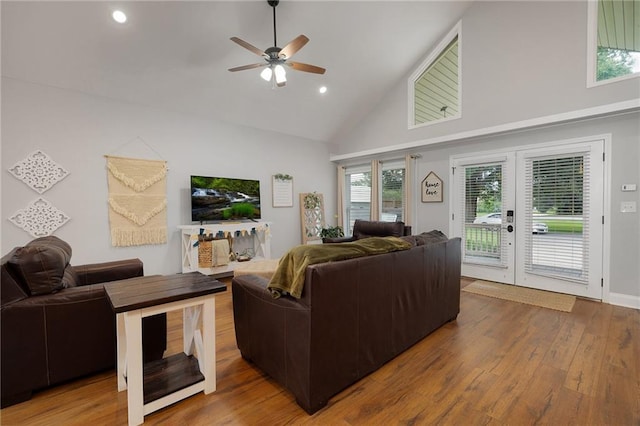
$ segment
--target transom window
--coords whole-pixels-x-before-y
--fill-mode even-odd
[[[590,42],[589,55],[589,86],[596,85],[606,82],[615,81],[636,76],[640,74],[640,13],[640,0],[600,0],[589,2],[589,38]]]
[[[410,78],[409,83],[410,114],[409,121],[409,128],[416,127],[447,119],[460,118],[460,68],[459,41],[460,23],[445,37]]]

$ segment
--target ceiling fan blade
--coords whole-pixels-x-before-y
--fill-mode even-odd
[[[243,47],[259,56],[264,56],[268,57],[268,55],[263,51],[254,46],[247,42],[237,37],[231,37],[230,40],[238,44]]]
[[[230,68],[229,70],[230,72],[234,72],[239,71],[251,69],[262,67],[268,65],[267,63],[254,63],[256,64],[252,64]]]
[[[280,51],[278,56],[282,58],[289,59],[306,44],[310,40],[304,35],[300,35],[290,42]]]
[[[316,66],[308,64],[297,62],[289,61],[285,63],[290,66],[295,70],[307,72],[319,74],[324,74],[326,71],[326,69]]]
[[[276,86],[279,87],[284,87],[286,85],[286,81],[284,81],[280,83],[276,83]]]

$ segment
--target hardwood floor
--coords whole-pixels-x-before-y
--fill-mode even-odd
[[[296,424],[308,425],[467,424],[640,425],[640,311],[584,300],[577,301],[572,313],[565,313],[462,292],[461,312],[457,320],[444,326],[378,370],[332,398],[326,408],[311,417],[299,408],[290,394],[241,358],[235,344],[230,288],[216,299],[217,339],[217,391],[209,395],[199,394],[145,417],[145,425],[209,425],[216,424],[263,425]],[[36,393],[30,401],[0,410],[1,425],[127,425],[127,392],[118,393],[115,372],[109,371]],[[169,354],[181,351],[181,316],[172,312],[169,317]],[[462,286],[471,281],[463,278]]]

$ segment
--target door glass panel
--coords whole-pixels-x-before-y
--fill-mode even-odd
[[[491,165],[476,165],[464,167],[465,177],[464,192],[462,202],[464,206],[464,226],[463,239],[465,250],[464,254],[465,262],[485,264],[502,265],[506,262],[503,246],[503,239],[502,218],[504,214],[502,204],[503,182],[503,164],[493,164]]]
[[[583,190],[588,186],[589,156],[575,155],[552,158],[530,158],[525,163],[526,194],[526,208],[525,226],[528,231],[525,240],[525,272],[571,280],[587,284],[588,278],[588,222],[589,206],[588,191]]]

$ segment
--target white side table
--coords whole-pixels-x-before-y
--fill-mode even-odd
[[[144,416],[201,391],[208,394],[216,390],[215,321],[215,293],[226,291],[226,285],[212,278],[196,272],[188,274],[142,277],[106,283],[105,289],[116,315],[117,323],[117,365],[118,391],[127,390],[128,404],[128,421],[131,426],[144,423]],[[166,358],[144,364],[142,350],[142,318],[179,309],[183,309],[183,352]],[[197,327],[202,316],[202,331]]]

